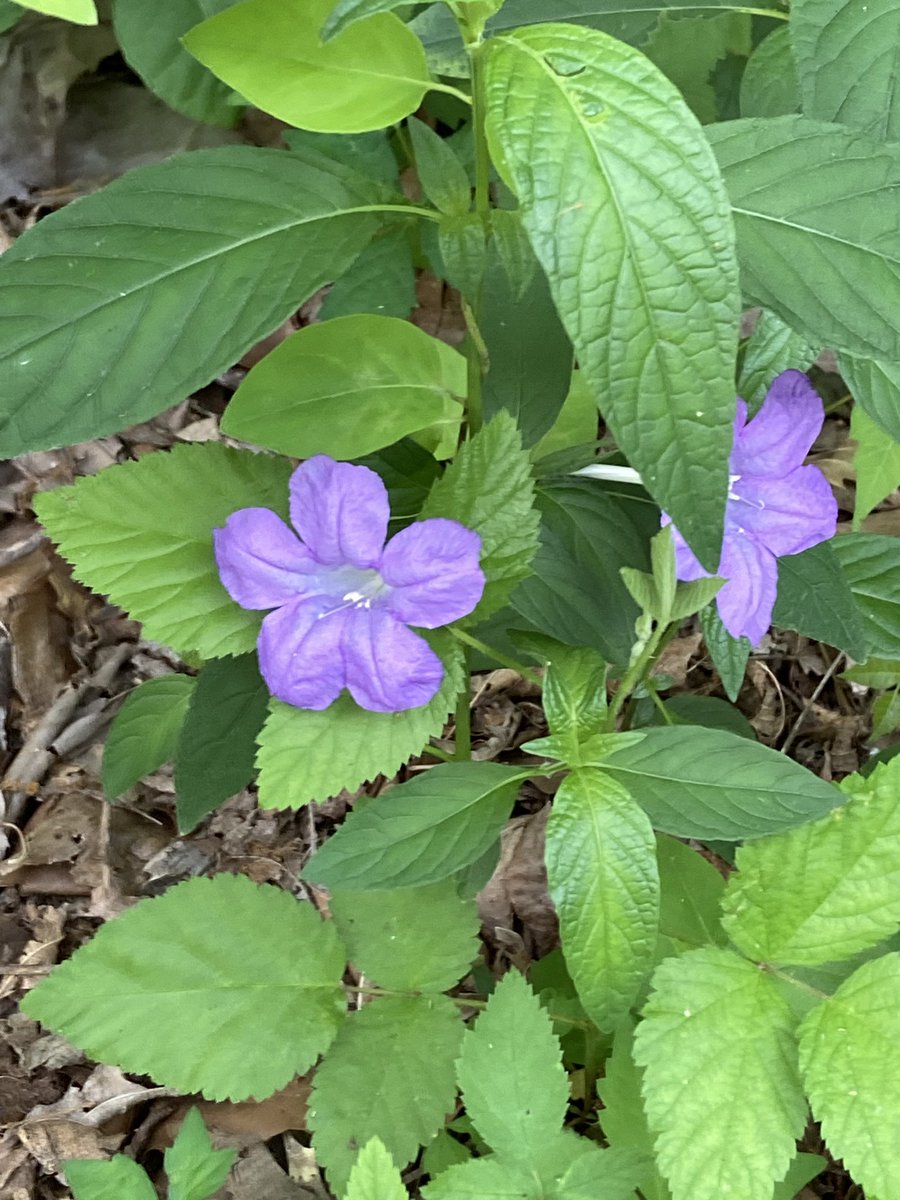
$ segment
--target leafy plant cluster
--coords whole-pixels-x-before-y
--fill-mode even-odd
[[[392,0],[170,0],[163,13],[137,0],[113,0],[113,21],[125,59],[176,110],[228,126],[250,102],[288,124],[285,150],[230,145],[138,169],[41,221],[0,262],[0,441],[8,456],[97,436],[149,418],[217,376],[327,284],[320,321],[294,333],[247,374],[221,420],[232,441],[176,446],[37,497],[38,516],[79,579],[142,621],[146,636],[174,648],[195,671],[145,682],[128,699],[108,736],[102,780],[110,801],[171,760],[182,832],[252,781],[263,807],[300,807],[397,771],[455,720],[455,756],[357,806],[306,866],[304,878],[330,892],[328,919],[291,893],[233,876],[191,880],[113,920],[26,998],[24,1009],[101,1060],[209,1098],[266,1096],[315,1066],[310,1130],[331,1188],[347,1200],[404,1197],[400,1171],[420,1156],[427,1200],[626,1200],[789,1200],[823,1164],[795,1150],[811,1113],[834,1154],[876,1200],[900,1196],[898,761],[832,785],[754,740],[731,705],[681,715],[652,669],[664,642],[695,612],[727,695],[736,698],[751,646],[727,632],[715,611],[737,390],[755,413],[775,376],[834,348],[852,395],[859,479],[854,531],[779,561],[774,623],[830,644],[856,661],[848,678],[880,689],[878,735],[900,726],[900,541],[858,526],[900,479],[900,257],[897,63],[881,50],[900,35],[900,8],[871,0],[798,0],[791,12],[729,4],[571,2],[559,23],[547,0],[449,0],[411,11]],[[445,676],[429,704],[389,714],[362,709],[346,694],[319,712],[271,699],[256,666],[260,615],[237,606],[220,583],[211,537],[237,509],[263,506],[286,518],[292,460],[322,454],[371,467],[388,486],[394,527],[442,516],[478,532],[486,589],[473,614],[427,635]],[[546,864],[562,951],[495,985],[476,969],[477,894],[496,866],[500,837],[525,779],[560,774],[547,829]],[[468,670],[489,661],[541,676],[549,731],[512,764],[471,760]],[[167,1157],[171,1198],[203,1200],[229,1167],[192,1116]],[[416,270],[425,267],[459,291],[468,335],[458,351],[410,324]],[[149,1196],[150,1183],[133,1162],[69,1165],[77,1200]],[[665,510],[711,577],[682,582]],[[728,883],[687,841],[737,851]],[[97,19],[90,0],[25,5],[83,22]],[[739,312],[750,303],[763,309],[751,337],[739,338]],[[412,165],[423,197],[412,201],[400,177]],[[9,27],[23,6],[0,0],[0,23]],[[597,406],[613,439],[597,441]]]

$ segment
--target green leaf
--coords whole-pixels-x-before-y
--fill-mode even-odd
[[[871,739],[876,740],[889,734],[900,728],[900,692],[894,690],[876,699],[872,708],[872,716],[873,724],[871,734]]]
[[[82,441],[146,419],[183,398],[235,363],[248,348],[283,322],[309,295],[345,269],[377,230],[381,218],[370,209],[383,198],[384,188],[309,150],[302,156],[274,150],[238,146],[177,156],[162,164],[139,168],[40,222],[3,255],[0,280],[0,431],[5,455]]]
[[[890,688],[900,685],[900,662],[884,658],[872,657],[861,663],[854,666],[841,673],[841,678],[861,684],[866,687],[875,689]]]
[[[255,653],[237,657],[211,661],[201,669],[178,740],[174,778],[178,824],[180,833],[189,832],[209,813],[230,797],[241,791],[253,779],[256,738],[266,717],[269,693],[260,675]]]
[[[260,625],[260,614],[244,610],[232,600],[220,582],[213,551],[213,528],[223,526],[229,514],[245,506],[265,506],[286,517],[290,465],[287,461],[230,449],[218,442],[177,446],[168,454],[154,454],[106,470],[35,498],[37,515],[80,581],[125,609],[143,624],[145,637],[206,658],[244,653],[254,649]]]
[[[476,213],[459,215],[443,215],[438,225],[425,231],[425,237],[434,273],[458,289],[464,299],[471,305],[477,302],[485,272],[486,254],[484,227]],[[433,236],[436,232],[437,238],[436,247]]]
[[[700,128],[673,85],[640,54],[600,32],[557,25],[528,29],[490,42],[487,60],[487,126],[496,164],[520,202],[524,223],[579,361],[623,452],[707,566],[718,565],[733,417],[738,285],[729,202]],[[687,307],[697,320],[684,322]]]
[[[466,1033],[456,1072],[468,1114],[478,1131],[494,1150],[529,1166],[539,1157],[541,1143],[561,1129],[568,1102],[568,1082],[561,1061],[559,1044],[553,1033],[551,1021],[524,978],[512,970],[501,979],[471,1031]]]
[[[791,47],[791,30],[786,24],[775,29],[758,45],[749,58],[740,84],[740,112],[742,117],[770,118],[797,113],[800,108],[799,84]]]
[[[848,125],[883,141],[900,141],[900,92],[898,88],[898,67],[893,48],[900,40],[900,10],[889,0],[798,0],[791,8],[790,37],[800,82],[803,112],[811,118]]]
[[[419,119],[410,118],[406,125],[411,139],[416,172],[424,194],[438,210],[446,214],[460,216],[468,213],[471,206],[471,187],[467,170],[447,139],[441,137],[428,125]]]
[[[0,0],[0,34],[5,32],[16,24],[22,15],[22,10],[20,5],[13,0]]]
[[[725,897],[723,924],[732,940],[747,956],[767,962],[812,965],[841,960],[872,946],[893,933],[900,922],[900,862],[896,850],[900,829],[900,808],[897,804],[900,759],[879,766],[865,779],[857,775],[846,777],[840,788],[850,799],[817,822],[737,849],[738,874],[732,877]]]
[[[484,595],[469,620],[480,620],[503,606],[515,585],[527,575],[538,544],[538,514],[534,506],[534,487],[529,457],[522,447],[520,435],[510,415],[502,411],[465,443],[442,477],[435,483],[422,510],[421,518],[438,517],[451,518],[476,531],[482,540],[481,566],[487,579]]]
[[[717,119],[717,101],[714,83],[714,71],[730,54],[745,59],[751,48],[751,17],[745,13],[725,11],[692,16],[662,12],[656,28],[642,49],[647,56],[679,90],[692,111],[702,124]]]
[[[885,433],[896,441],[900,441],[900,363],[884,362],[860,358],[844,352],[840,356],[840,371],[856,402]]]
[[[744,637],[737,639],[732,637],[725,628],[714,605],[710,605],[700,613],[700,623],[706,645],[727,696],[732,702],[736,700],[741,687],[752,647],[748,639]]]
[[[900,304],[900,229],[897,225],[895,198],[900,182],[900,161],[895,150],[863,135],[796,115],[775,118],[732,121],[706,128],[722,170],[734,212],[744,296],[780,315],[788,324],[822,343],[865,356],[900,358],[900,333],[894,316]],[[814,177],[816,188],[807,186]]]
[[[409,233],[405,226],[387,229],[364,248],[348,268],[337,280],[325,298],[319,317],[324,321],[358,313],[372,312],[384,316],[406,319],[416,304],[415,275]]]
[[[851,415],[850,435],[857,445],[853,460],[856,473],[856,489],[853,522],[857,530],[865,517],[900,486],[900,443],[887,436],[859,405],[855,405]]]
[[[461,900],[455,880],[448,879],[431,885],[372,893],[356,891],[333,891],[328,904],[338,931],[347,947],[349,960],[373,983],[389,990],[423,992],[443,992],[456,985],[468,971],[477,951],[478,915],[474,900]]]
[[[653,1151],[653,1141],[648,1128],[641,1095],[642,1071],[635,1064],[633,1054],[634,1028],[631,1022],[626,1021],[620,1025],[614,1040],[612,1052],[606,1060],[603,1079],[598,1082],[597,1090],[603,1106],[600,1118],[604,1136],[614,1149],[623,1148],[641,1154],[642,1168],[637,1183],[645,1200],[671,1200],[668,1187],[656,1168]]]
[[[746,402],[751,413],[756,413],[761,406],[775,378],[790,367],[804,369],[812,364],[818,356],[818,352],[803,335],[796,332],[769,310],[763,310],[747,343],[741,363],[738,379],[738,393]]]
[[[337,167],[348,167],[357,174],[388,185],[396,195],[399,190],[399,170],[397,158],[392,148],[391,131],[383,130],[352,134],[319,133],[297,128],[282,130],[282,139],[293,153],[301,155],[311,153],[315,159],[323,156]]]
[[[426,1200],[546,1200],[548,1194],[555,1198],[557,1193],[549,1193],[543,1189],[539,1178],[511,1158],[497,1159],[492,1155],[452,1166],[424,1188],[422,1193]]]
[[[471,1156],[469,1148],[455,1138],[446,1130],[441,1130],[425,1150],[422,1159],[422,1170],[432,1179],[457,1164],[469,1161]]]
[[[671,1187],[674,1200],[720,1200],[726,1192],[746,1200],[771,1200],[773,1182],[784,1176],[806,1122],[806,1106],[798,1076],[792,1014],[772,978],[726,949],[704,948],[662,963],[653,976],[653,992],[636,1035],[635,1057],[645,1069],[644,1098],[650,1127],[657,1133],[657,1160]],[[703,1087],[697,1087],[696,1064],[703,1063]]]
[[[599,732],[601,720],[607,708],[606,691],[607,668],[603,659],[594,651],[588,648],[573,648],[560,643],[550,643],[542,656],[547,668],[543,681],[542,700],[548,725],[554,735],[573,735],[575,743],[583,742]]]
[[[815,1154],[799,1153],[793,1161],[783,1181],[775,1185],[772,1200],[795,1200],[806,1184],[810,1182],[829,1166],[828,1161],[820,1155]]]
[[[389,12],[408,4],[409,0],[339,0],[332,10],[322,26],[320,34],[322,42],[328,42],[356,22],[382,12]]]
[[[900,975],[900,954],[890,953],[862,965],[832,996],[810,1012],[800,1029],[800,1060],[804,1083],[832,1155],[844,1160],[845,1165],[869,1196],[888,1198],[895,1194],[900,1163]]]
[[[891,536],[872,534],[855,534],[835,539],[831,544],[859,607],[868,641],[868,653],[880,657],[900,658],[900,539]]]
[[[173,674],[144,681],[129,695],[114,720],[104,744],[102,767],[102,781],[107,800],[114,801],[141,779],[174,758],[179,736],[197,680],[187,675]]]
[[[590,388],[577,368],[573,373],[566,398],[555,422],[531,452],[532,459],[538,464],[539,478],[543,459],[570,448],[592,442],[596,438],[598,427],[598,411]]]
[[[194,878],[172,888],[161,897],[142,901],[102,927],[94,937],[25,997],[22,1009],[84,1050],[88,1056],[188,1093],[200,1091],[210,1099],[264,1098],[306,1070],[330,1044],[342,1020],[345,1004],[340,982],[346,957],[332,926],[323,922],[312,908],[273,886],[257,886],[243,876],[222,874],[212,878]]]
[[[148,5],[142,0],[113,0],[113,26],[120,49],[129,65],[157,95],[173,108],[197,120],[226,127],[234,126],[240,111],[231,101],[232,91],[197,62],[181,45],[181,36],[204,18],[233,5],[237,0],[169,0],[163,5]]]
[[[719,919],[720,906],[725,888],[725,880],[712,864],[698,852],[682,842],[664,835],[658,835],[656,847],[660,890],[659,929],[663,936],[688,945],[723,944],[727,941]]]
[[[519,786],[528,773],[491,762],[443,763],[391,790],[351,814],[314,856],[303,872],[303,877],[330,888],[365,891],[418,886],[443,880],[475,861],[493,845],[510,814]]]
[[[755,730],[740,710],[718,697],[698,695],[693,693],[681,693],[669,697],[663,703],[670,720],[664,723],[696,725],[727,731],[752,740],[756,740]],[[660,724],[664,720],[658,708],[654,705],[653,710],[658,720],[652,721],[648,724]]]
[[[799,554],[780,558],[778,562],[778,593],[773,615],[773,624],[795,630],[806,636],[844,650],[855,659],[863,659],[867,655],[868,642],[863,616],[832,549],[835,542],[823,542]]]
[[[273,700],[258,739],[260,748],[257,755],[259,802],[265,808],[295,808],[333,796],[345,789],[352,792],[381,773],[391,777],[410,757],[421,752],[431,736],[439,736],[464,682],[462,652],[447,632],[438,631],[428,639],[444,664],[445,678],[436,696],[426,705],[396,713],[376,713],[361,708],[345,693],[324,711],[304,710]],[[298,761],[303,763],[302,772],[297,769]]]
[[[841,804],[841,792],[798,764],[767,747],[729,733],[686,725],[647,729],[641,742],[624,747],[602,762],[603,770],[619,781],[647,813],[654,828],[677,836],[730,841],[759,837],[811,821]]]
[[[630,1008],[653,961],[659,922],[659,882],[654,835],[647,817],[621,785],[598,770],[585,769],[569,773],[556,794],[547,827],[545,853],[550,894],[559,917],[561,941],[566,964],[586,1012],[601,1030],[612,1031]]]
[[[222,422],[222,430],[233,437],[300,459],[322,453],[343,460],[359,458],[438,422],[458,426],[463,412],[459,400],[466,395],[466,359],[457,351],[408,322],[393,317],[358,314],[309,325],[289,337],[253,367],[231,401]]]
[[[69,1160],[63,1164],[65,1175],[75,1200],[157,1200],[157,1194],[145,1171],[134,1160],[122,1155],[116,1155],[110,1160]]]
[[[408,1195],[399,1172],[383,1143],[375,1136],[363,1146],[350,1172],[344,1200],[407,1200]]]
[[[182,39],[189,52],[251,103],[291,125],[312,131],[350,133],[379,129],[392,124],[416,110],[431,85],[424,51],[417,37],[392,12],[379,13],[324,44],[318,34],[334,0],[247,0],[204,21]]]
[[[383,998],[365,1006],[345,1020],[331,1049],[316,1072],[308,1117],[317,1161],[324,1166],[332,1191],[343,1192],[356,1157],[357,1147],[378,1136],[397,1165],[405,1165],[434,1137],[455,1100],[454,1064],[465,1028],[453,1003],[444,996]]]
[[[99,20],[94,0],[13,0],[17,4],[25,8],[82,25],[97,25]]]
[[[169,1181],[168,1200],[205,1200],[222,1187],[237,1156],[237,1151],[232,1149],[215,1150],[198,1108],[192,1107],[186,1115],[173,1145],[165,1151],[164,1159],[166,1172]]]

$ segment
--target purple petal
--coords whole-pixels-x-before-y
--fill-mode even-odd
[[[756,646],[770,626],[777,590],[777,564],[773,555],[748,535],[735,534],[725,539],[719,573],[728,580],[716,596],[719,614],[728,632],[735,637],[745,636]]]
[[[309,551],[281,519],[273,511],[263,508],[247,508],[236,511],[228,517],[224,528],[213,530],[214,551],[221,581],[233,599],[244,608],[254,610],[275,608],[308,594],[315,581],[309,577],[320,568]]]
[[[828,481],[817,467],[809,465],[797,468],[782,479],[764,479],[745,477],[733,486],[740,499],[729,502],[728,517],[730,526],[747,530],[776,557],[796,554],[834,536],[836,531],[838,508]]]
[[[350,564],[360,568],[378,567],[386,537],[389,515],[389,503],[386,489],[380,477],[368,468],[335,461],[320,454],[310,459],[297,468],[290,480],[290,507],[291,521],[317,561],[324,565]]]
[[[665,513],[661,513],[661,526],[671,525],[672,537],[675,552],[676,566],[676,577],[683,581],[692,581],[710,576],[710,572],[704,569],[676,527],[671,524],[671,517]]]
[[[452,520],[441,518],[431,518],[408,526],[392,538],[385,549],[381,565],[381,576],[393,588],[384,608],[401,622],[431,629],[450,623],[470,613],[480,600],[485,586],[485,577],[479,565],[481,540],[477,533]]]
[[[802,463],[821,429],[824,418],[823,404],[804,372],[789,370],[778,375],[771,386],[761,409],[736,438],[730,464],[732,473],[742,477],[746,475],[783,477]]]
[[[430,701],[439,689],[443,678],[443,664],[423,639],[382,609],[358,607],[350,610],[344,624],[345,634],[342,644],[346,674],[346,685],[354,699],[362,708],[377,712],[396,712],[418,707]]]
[[[296,707],[320,710],[329,706],[337,697],[345,684],[344,662],[342,652],[348,619],[354,610],[343,608],[322,617],[322,602],[320,598],[312,598],[286,605],[269,614],[263,621],[258,646],[260,670],[271,693],[279,699]]]

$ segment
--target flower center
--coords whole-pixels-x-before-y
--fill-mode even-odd
[[[384,581],[379,572],[373,569],[362,569],[343,566],[335,568],[329,573],[327,606],[318,615],[318,619],[352,608],[370,608],[389,593],[390,587]]]
[[[729,483],[728,500],[746,504],[756,509],[761,510],[765,508],[765,502],[762,500],[751,500],[741,495],[736,489],[736,485],[740,482],[741,478],[739,474],[729,475]]]

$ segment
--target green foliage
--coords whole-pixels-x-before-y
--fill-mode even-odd
[[[415,273],[408,229],[403,225],[386,229],[364,248],[335,283],[325,298],[320,316],[325,321],[349,315],[372,312],[388,317],[407,318],[416,303],[415,286]]]
[[[237,1155],[237,1151],[231,1149],[215,1150],[198,1109],[193,1106],[186,1115],[173,1145],[165,1152],[164,1159],[166,1173],[169,1181],[168,1200],[205,1200],[223,1186]]]
[[[857,403],[887,435],[896,441],[900,441],[900,363],[882,362],[842,353],[840,357],[841,372]]]
[[[733,638],[725,628],[714,605],[710,605],[700,613],[700,624],[706,645],[727,696],[733,701],[737,699],[744,677],[752,646],[747,638]]]
[[[463,682],[462,653],[449,634],[438,630],[427,638],[444,663],[445,675],[441,688],[427,705],[395,713],[378,713],[362,709],[345,693],[323,711],[296,708],[272,699],[268,717],[259,735],[259,750],[257,756],[259,800],[262,807],[279,808],[299,807],[338,794],[343,788],[351,791],[382,773],[390,776],[412,756],[421,752],[431,736],[439,735]],[[303,762],[302,772],[297,770],[298,760]]]
[[[300,459],[323,453],[338,459],[354,459],[394,443],[406,435],[436,424],[446,424],[455,437],[462,414],[459,401],[466,393],[466,366],[464,358],[455,350],[403,320],[390,317],[359,314],[308,326],[291,336],[252,369],[230,403],[221,427],[229,435]]]
[[[65,1174],[75,1200],[157,1200],[157,1194],[147,1174],[134,1160],[122,1155],[116,1155],[110,1160],[70,1160],[64,1164]]]
[[[656,849],[660,890],[659,933],[673,944],[673,950],[710,944],[723,944],[728,940],[719,922],[719,910],[725,888],[724,878],[702,855],[684,843],[664,835],[658,835]]]
[[[556,793],[546,832],[546,859],[549,887],[560,922],[560,935],[566,964],[587,1013],[601,1030],[612,1031],[630,1008],[653,960],[659,921],[659,881],[653,832],[646,816],[621,785],[598,770],[583,769],[569,774]]]
[[[718,564],[734,398],[732,383],[737,317],[737,271],[728,203],[716,166],[696,121],[673,86],[637,52],[599,32],[559,25],[521,30],[489,43],[487,70],[488,132],[498,169],[519,199],[523,220],[585,374],[624,453],[707,566]],[[650,160],[654,165],[652,177],[641,166]],[[684,322],[685,305],[697,320]]]
[[[222,526],[230,513],[245,506],[266,506],[286,517],[290,465],[287,461],[230,449],[219,443],[176,446],[170,453],[149,455],[79,480],[72,486],[41,494],[34,504],[39,518],[80,580],[142,621],[145,636],[186,652],[198,652],[203,658],[248,652],[255,647],[261,615],[242,609],[231,599],[220,582],[213,552],[212,529]]]
[[[317,853],[303,872],[305,878],[334,889],[368,891],[419,886],[444,880],[477,860],[492,846],[509,816],[520,784],[528,773],[490,762],[440,764],[354,811]]]
[[[98,25],[98,16],[94,0],[13,0],[17,4],[25,8],[51,16],[60,18],[81,25]]]
[[[253,885],[246,877],[221,874],[212,879],[195,878],[174,887],[160,897],[141,902],[101,928],[97,935],[26,996],[22,1008],[95,1058],[188,1093],[199,1091],[211,1099],[263,1097],[286,1085],[294,1075],[306,1071],[332,1041],[342,1021],[345,1002],[340,984],[346,955],[332,926],[322,922],[314,910],[274,887]]]
[[[382,12],[389,12],[408,3],[408,0],[338,0],[319,31],[322,42],[328,42],[356,22]]]
[[[633,1054],[634,1026],[629,1020],[620,1025],[614,1040],[612,1052],[606,1060],[603,1080],[598,1083],[598,1094],[603,1104],[600,1119],[604,1136],[613,1148],[622,1147],[640,1154],[642,1167],[636,1181],[645,1200],[670,1200],[668,1185],[656,1169],[653,1152],[653,1140],[648,1127],[641,1094],[643,1072],[635,1063]]]
[[[727,1193],[749,1200],[771,1200],[773,1182],[785,1174],[806,1121],[806,1105],[799,1080],[793,1016],[771,977],[726,949],[704,948],[662,963],[653,976],[654,991],[645,1008],[635,1041],[635,1057],[644,1070],[644,1097],[649,1124],[656,1134],[657,1159],[676,1200],[718,1200]],[[737,1094],[750,1100],[740,1105],[740,1120],[735,1120]],[[703,1087],[698,1086],[697,1065],[703,1063]]]
[[[320,42],[319,30],[333,5],[333,0],[248,0],[211,17],[189,33],[182,41],[191,54],[252,103],[289,124],[313,131],[351,133],[384,128],[416,110],[431,83],[423,49],[417,37],[392,13],[381,12],[346,30],[331,42]]]
[[[891,536],[872,534],[855,534],[835,539],[832,546],[861,612],[868,643],[868,653],[877,656],[900,659],[900,540]]]
[[[181,729],[175,759],[176,808],[180,833],[188,832],[224,801],[246,787],[254,775],[255,740],[265,720],[270,696],[259,672],[255,653],[237,657],[211,661],[200,670]]]
[[[823,542],[799,554],[780,558],[778,564],[778,593],[773,615],[774,624],[799,631],[808,637],[825,642],[845,651],[856,660],[866,657],[868,642],[863,617],[833,550],[831,542]]]
[[[854,459],[856,475],[856,488],[853,520],[855,529],[859,529],[861,523],[867,515],[900,486],[900,443],[887,435],[875,421],[870,418],[862,407],[855,405],[851,415],[850,435],[857,444]]]
[[[724,730],[752,740],[756,740],[755,730],[740,710],[719,697],[699,695],[689,692],[676,694],[663,701],[664,714],[650,699],[649,703],[652,719],[647,724],[699,725],[707,728]],[[635,727],[642,727],[644,722],[633,721]]]
[[[743,117],[770,118],[797,113],[800,108],[799,83],[792,53],[790,28],[785,25],[775,29],[758,45],[749,58],[740,86],[740,110]]]
[[[0,282],[0,435],[5,456],[100,436],[153,416],[230,367],[251,346],[287,318],[303,300],[349,265],[378,229],[381,218],[370,207],[383,199],[384,187],[310,150],[301,154],[236,146],[178,156],[162,164],[140,168],[43,220],[4,254]]]
[[[394,1165],[391,1157],[381,1141],[376,1137],[369,1140],[362,1148],[350,1172],[344,1200],[407,1200],[407,1193],[398,1170]]]
[[[0,35],[15,25],[23,14],[21,6],[14,0],[0,0]]]
[[[606,692],[606,664],[596,652],[587,648],[574,648],[545,639],[541,656],[547,665],[542,688],[542,701],[547,722],[554,736],[570,737],[575,746],[597,734],[607,709]]]
[[[729,884],[725,904],[724,925],[735,944],[750,957],[768,962],[812,965],[839,960],[873,946],[894,932],[900,922],[900,861],[897,854],[900,820],[897,794],[900,766],[899,759],[877,767],[869,777],[849,776],[841,786],[850,799],[817,822],[738,848],[737,857],[738,874]]]
[[[174,758],[180,733],[197,680],[187,675],[172,674],[144,681],[127,698],[114,720],[103,747],[102,780],[105,796],[111,801],[116,799],[141,779]]]
[[[453,1104],[455,1086],[453,1065],[465,1030],[454,1005],[443,996],[389,997],[368,1004],[346,1018],[330,1051],[317,1070],[310,1104],[309,1121],[317,1161],[325,1167],[330,1186],[339,1193],[345,1189],[359,1147],[375,1136],[381,1140],[396,1164],[403,1166],[434,1137]]]
[[[715,69],[731,55],[745,59],[750,51],[751,19],[748,14],[730,11],[707,13],[687,17],[681,13],[669,14],[663,11],[656,28],[642,49],[647,56],[679,90],[694,114],[703,123],[714,121],[719,115],[715,85]]]
[[[675,556],[670,526],[665,526],[653,537],[650,544],[652,574],[641,572],[629,567],[620,568],[620,573],[627,588],[642,611],[660,624],[665,625],[681,620],[706,606],[726,581],[716,576],[685,582],[677,582]]]
[[[755,414],[761,406],[772,383],[779,374],[790,368],[807,368],[818,356],[818,352],[803,336],[792,329],[771,311],[763,310],[747,343],[740,364],[737,392],[746,402],[751,413]]]
[[[447,140],[441,137],[428,125],[417,119],[410,118],[406,126],[411,139],[416,170],[423,192],[437,209],[449,215],[463,216],[469,212],[471,205],[471,187],[467,170]]]

